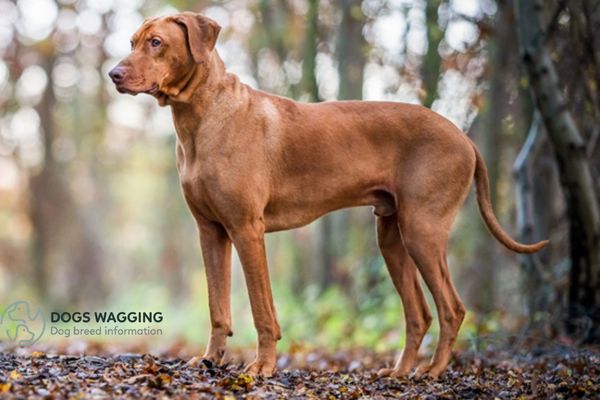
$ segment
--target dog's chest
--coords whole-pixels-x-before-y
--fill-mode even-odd
[[[182,146],[178,143],[177,152],[177,165],[180,184],[187,203],[194,214],[199,213],[211,219],[215,216],[211,213],[210,197],[210,178],[206,175],[211,173],[203,169],[201,163],[194,158],[190,157],[190,153],[186,154]]]
[[[178,142],[177,153],[177,165],[180,183],[187,204],[195,216],[199,214],[203,217],[215,221],[220,220],[219,216],[223,214],[222,210],[227,207],[227,199],[238,198],[236,191],[236,179],[232,176],[232,170],[227,168],[228,164],[217,151],[213,150],[211,156],[207,155],[207,149],[195,149],[185,148]]]

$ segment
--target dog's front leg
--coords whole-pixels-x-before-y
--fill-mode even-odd
[[[211,324],[211,333],[207,349],[203,357],[194,357],[189,363],[195,366],[204,359],[216,364],[220,364],[224,356],[227,336],[232,336],[230,304],[231,260],[231,242],[225,229],[219,224],[203,221],[198,224],[201,245],[207,281]]]
[[[280,331],[273,302],[268,270],[264,241],[264,234],[265,228],[262,218],[257,218],[245,224],[230,231],[231,237],[239,255],[242,264],[248,290],[255,325],[258,335],[258,345],[256,359],[245,370],[252,375],[271,376],[275,370],[276,362],[276,343],[281,337]]]

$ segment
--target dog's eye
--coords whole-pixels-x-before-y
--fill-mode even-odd
[[[134,43],[132,39],[130,42],[131,51],[132,50],[134,49]]]
[[[151,41],[151,46],[154,47],[159,47],[161,44],[161,40],[157,38],[153,38]]]

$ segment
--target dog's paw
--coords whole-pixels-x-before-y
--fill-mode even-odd
[[[408,376],[410,371],[405,371],[401,369],[393,368],[383,368],[379,370],[377,374],[378,378],[390,377],[395,378],[400,378],[400,379],[409,377]]]
[[[186,364],[187,367],[197,368],[198,367],[212,368],[218,366],[222,363],[222,357],[218,358],[208,357],[206,355],[201,357],[199,356],[192,357]]]
[[[444,372],[446,368],[445,366],[436,365],[431,363],[420,365],[410,377],[414,379],[438,379]]]
[[[200,366],[202,363],[203,358],[198,356],[194,356],[185,364],[187,367],[191,367],[194,368]]]
[[[436,368],[433,364],[427,363],[429,364],[423,364],[417,367],[417,368],[414,372],[410,377],[410,378],[418,380],[421,379],[436,379],[444,372],[444,368]]]
[[[432,365],[429,369],[426,374],[426,378],[427,377],[431,379],[437,379],[445,372],[446,368],[445,366],[439,366]]]
[[[223,348],[219,348],[219,349],[211,351],[212,350],[208,349],[202,358],[205,360],[209,361],[215,365],[220,365],[223,363],[225,356],[225,349]]]
[[[261,361],[257,359],[250,364],[245,368],[245,373],[251,376],[272,377],[275,371],[275,362],[267,362]]]

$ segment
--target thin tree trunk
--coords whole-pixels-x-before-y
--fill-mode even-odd
[[[302,85],[304,91],[308,93],[310,101],[320,101],[320,97],[316,75],[316,63],[318,40],[318,16],[319,0],[309,0],[309,9],[307,13],[305,45],[304,51]]]
[[[510,52],[514,43],[510,23],[513,15],[511,7],[504,1],[498,3],[498,10],[491,25],[493,32],[488,39],[486,47],[489,55],[486,67],[486,78],[490,86],[485,92],[485,99],[479,116],[471,127],[471,134],[480,149],[488,167],[488,172],[490,187],[490,197],[492,204],[498,204],[498,185],[502,170],[501,157],[505,131],[503,121],[507,114],[508,94],[506,88],[506,77],[511,75],[511,63]],[[462,280],[467,287],[466,300],[477,312],[476,328],[478,333],[482,333],[486,328],[491,313],[497,308],[498,276],[502,272],[500,266],[504,262],[492,236],[488,234],[475,208],[469,207],[466,216],[473,231],[474,236],[469,245],[474,255],[463,273]],[[471,196],[470,201],[476,201]]]
[[[362,0],[338,0],[337,4],[341,14],[341,21],[337,32],[336,51],[336,57],[338,64],[339,85],[338,100],[362,99],[363,95],[364,71],[366,60],[366,48],[367,44],[362,32],[366,18],[361,8]],[[334,219],[334,230],[337,241],[337,259],[341,259],[348,254],[361,256],[360,268],[366,268],[366,280],[365,285],[367,290],[375,286],[378,278],[377,269],[377,263],[371,262],[372,258],[377,256],[378,252],[372,253],[367,250],[377,248],[374,232],[372,211],[364,209],[353,209],[340,211],[328,217]],[[358,236],[360,243],[366,243],[365,247],[356,248],[351,244],[353,235]],[[347,289],[351,290],[351,286],[345,285]]]
[[[507,109],[509,101],[506,86],[506,77],[511,74],[511,61],[510,52],[513,48],[515,36],[512,26],[514,16],[510,1],[497,1],[498,8],[493,25],[493,34],[488,43],[488,50],[490,54],[488,68],[490,76],[485,105],[482,116],[483,128],[478,142],[487,165],[490,185],[490,199],[493,204],[499,204],[498,186],[500,177],[502,173],[502,151],[505,134],[504,119],[509,112]],[[505,261],[497,251],[498,247],[494,245],[494,239],[485,233],[485,228],[479,223],[481,233],[476,250],[478,275],[485,278],[477,280],[476,291],[478,311],[478,329],[482,329],[492,311],[496,309],[495,305],[497,300],[499,266]],[[486,260],[482,265],[480,260]]]
[[[425,92],[425,98],[423,101],[423,105],[430,108],[437,96],[437,89],[440,76],[441,58],[439,54],[439,46],[441,41],[444,36],[444,32],[441,28],[438,22],[438,10],[442,2],[441,0],[427,0],[425,12],[428,48],[424,58],[421,70],[422,79]]]
[[[516,6],[522,59],[527,70],[535,103],[543,119],[546,130],[553,146],[560,173],[562,187],[566,200],[569,223],[571,268],[566,325],[569,332],[574,333],[578,324],[582,321],[587,325],[584,340],[600,341],[600,212],[584,141],[569,110],[567,101],[562,91],[556,70],[549,51],[546,46],[546,36],[542,26],[542,0],[516,0]]]
[[[53,110],[55,102],[52,85],[51,67],[54,61],[52,56],[45,61],[44,69],[48,77],[48,83],[41,100],[36,108],[40,117],[40,123],[42,131],[42,143],[44,150],[44,157],[42,169],[30,177],[30,188],[29,213],[33,228],[32,250],[34,277],[36,290],[41,299],[48,300],[49,296],[48,281],[48,276],[51,271],[52,257],[55,240],[53,231],[62,225],[63,219],[57,217],[63,207],[55,208],[55,204],[61,204],[62,185],[57,173],[57,165],[52,155],[51,148],[55,135],[54,126]]]
[[[528,243],[541,240],[540,230],[547,234],[548,230],[541,228],[542,219],[535,217],[541,214],[545,216],[544,221],[550,221],[548,209],[552,207],[548,201],[544,206],[545,210],[539,209],[540,203],[536,201],[535,196],[540,194],[538,190],[544,190],[544,194],[550,190],[545,181],[538,188],[535,181],[539,175],[534,176],[534,169],[536,165],[536,156],[543,144],[542,135],[542,122],[539,113],[535,112],[526,140],[514,163],[514,172],[516,179],[516,199],[517,225],[520,241]],[[529,319],[529,329],[545,330],[551,321],[550,315],[545,315],[540,318],[540,313],[548,313],[552,295],[549,290],[548,280],[552,279],[551,272],[544,269],[537,256],[526,255],[522,257],[522,264],[524,280],[524,298]]]
[[[362,0],[338,0],[338,6],[341,10],[342,18],[337,36],[336,49],[336,57],[338,62],[339,84],[338,99],[342,100],[357,99],[362,99],[363,87],[363,76],[365,64],[365,49],[366,43],[362,33],[365,17],[361,9]]]
[[[309,0],[309,9],[307,13],[305,43],[304,52],[302,81],[301,82],[303,91],[308,93],[309,100],[315,102],[320,100],[318,84],[316,76],[316,62],[318,42],[318,22],[319,0]],[[325,291],[332,283],[334,279],[335,257],[335,252],[333,236],[333,221],[331,216],[324,216],[318,223],[317,269],[319,288],[321,292]]]
[[[33,229],[32,252],[35,286],[40,298],[50,302],[62,301],[72,303],[82,301],[92,301],[103,296],[105,288],[101,271],[101,253],[99,243],[99,235],[94,232],[91,216],[85,214],[77,205],[65,176],[65,167],[54,157],[53,145],[58,136],[54,115],[56,106],[51,72],[55,57],[51,56],[44,60],[43,67],[48,77],[48,83],[40,102],[36,107],[40,117],[44,157],[41,169],[30,177],[30,192],[29,211]],[[69,282],[58,282],[54,279],[56,290],[50,291],[51,276],[58,276],[59,268],[66,268],[70,278]]]

